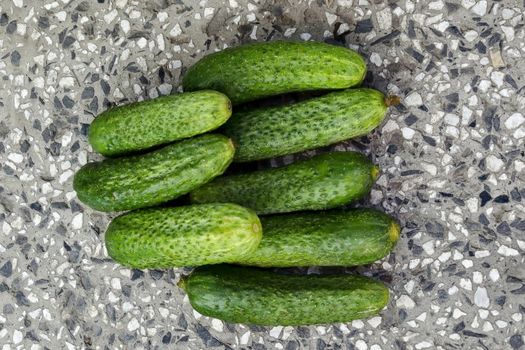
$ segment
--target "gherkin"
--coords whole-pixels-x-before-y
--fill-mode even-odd
[[[258,160],[299,152],[329,145],[348,139],[367,134],[381,123],[385,116],[389,104],[396,103],[394,99],[384,96],[381,92],[371,89],[360,88],[334,92],[315,98],[288,105],[269,107],[235,112],[222,128],[221,132],[230,137],[235,143],[237,149],[234,162],[244,162]]]
[[[315,210],[333,208],[359,199],[368,194],[379,173],[379,168],[364,156],[355,152],[329,152],[282,167],[256,171],[249,173],[219,177],[189,193],[192,203],[232,202],[253,209],[259,214],[282,213],[305,210]]]
[[[192,91],[206,89],[211,89],[219,91],[227,95],[234,105],[284,93],[304,91],[342,89],[358,85],[363,81],[366,73],[366,65],[362,57],[355,51],[342,47],[319,42],[301,42],[275,41],[274,42],[256,43],[230,48],[204,57],[190,68],[183,79],[183,85],[184,91]]]

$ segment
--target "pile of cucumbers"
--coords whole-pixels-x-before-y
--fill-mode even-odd
[[[130,211],[114,219],[107,228],[105,240],[108,253],[115,261],[132,268],[168,268],[186,266],[197,267],[190,275],[182,278],[178,285],[187,292],[192,306],[202,314],[230,322],[263,325],[299,325],[344,322],[377,314],[388,302],[388,289],[379,281],[356,275],[299,275],[268,268],[319,266],[353,266],[371,263],[388,255],[399,238],[400,228],[395,219],[375,209],[334,209],[368,195],[380,169],[364,156],[354,152],[328,152],[281,167],[222,176],[232,162],[251,162],[322,147],[357,136],[365,135],[381,123],[388,109],[397,100],[372,89],[351,87],[359,85],[365,77],[366,65],[360,54],[346,48],[317,42],[268,42],[239,46],[208,55],[189,69],[182,82],[185,92],[109,109],[95,119],[89,128],[89,141],[94,150],[107,157],[104,161],[87,163],[74,176],[74,188],[82,203],[101,211]],[[322,96],[277,106],[250,108],[249,102],[285,93],[321,90],[328,92]],[[162,204],[178,198],[177,203]],[[244,105],[232,112],[232,106]]]

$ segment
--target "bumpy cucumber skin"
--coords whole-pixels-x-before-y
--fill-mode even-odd
[[[142,209],[125,214],[114,219],[110,224],[105,235],[106,246],[109,254],[113,259],[123,265],[135,268],[166,268],[184,266],[195,266],[235,261],[254,250],[261,240],[262,232],[260,221],[253,211],[234,204],[207,204],[181,207]]]
[[[389,291],[382,283],[365,277],[354,275],[329,275],[325,276],[313,275],[300,276],[294,275],[283,275],[267,270],[245,267],[222,265],[215,265],[198,268],[189,276],[178,284],[187,292],[191,304],[195,310],[204,315],[220,319],[228,322],[272,326],[290,326],[346,322],[375,315],[388,303]]]
[[[333,208],[361,198],[368,194],[379,172],[379,168],[364,156],[355,152],[331,152],[323,154],[279,168],[267,169],[244,174],[220,177],[191,192],[190,196],[193,203],[232,202],[253,209],[259,214],[283,213],[304,210],[315,210]]]
[[[208,90],[165,96],[150,100],[130,104],[109,109],[98,116],[92,123],[89,129],[89,141],[94,150],[106,156],[115,156],[146,149],[163,144],[204,133],[217,128],[229,119],[231,115],[231,104],[228,98],[223,94],[215,91]]]
[[[190,68],[183,79],[183,86],[185,91],[193,91],[203,89],[213,89],[224,93],[230,98],[233,104],[237,104],[283,93],[314,90],[343,89],[360,84],[366,75],[366,65],[362,57],[354,51],[341,47],[319,42],[297,42],[275,41],[276,42],[257,43],[231,48],[206,56]]]
[[[332,144],[355,137],[367,134],[381,123],[386,114],[387,108],[384,95],[376,90],[363,88],[335,92],[316,98],[289,105],[265,108],[236,112],[223,127],[221,132],[233,139],[237,149],[234,162],[243,162],[264,159],[298,152]]]
[[[261,218],[264,234],[262,241],[255,251],[238,260],[238,264],[265,267],[322,266],[353,266],[369,264],[386,256],[395,246],[399,237],[400,227],[393,218],[377,210],[371,209],[355,209],[348,211],[339,211],[317,212],[271,216]]]
[[[230,139],[222,135],[208,134],[185,140],[146,154],[113,159],[90,163],[82,167],[75,175],[73,186],[80,200],[92,208],[102,211],[121,211],[147,207],[171,200],[189,192],[223,173],[231,162],[234,154],[234,147]]]

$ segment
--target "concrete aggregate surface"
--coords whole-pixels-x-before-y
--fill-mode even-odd
[[[154,0],[148,1],[0,0],[0,350],[13,349],[345,349],[370,350],[393,349],[525,349],[525,87],[525,4],[522,0],[400,1],[362,0],[228,0]],[[123,268],[110,260],[103,245],[103,233],[111,215],[93,211],[79,202],[72,188],[73,173],[87,162],[102,159],[88,146],[86,134],[90,123],[98,113],[114,106],[180,91],[181,77],[189,66],[208,53],[248,42],[283,39],[326,41],[358,50],[366,58],[369,70],[364,85],[402,97],[402,104],[392,109],[384,123],[370,135],[331,147],[363,151],[381,166],[382,173],[369,198],[359,205],[373,206],[399,218],[403,228],[399,244],[389,258],[356,270],[386,281],[391,291],[391,303],[378,317],[341,324],[304,327],[253,327],[229,324],[194,313],[176,282],[185,269],[139,271]],[[288,156],[278,161],[289,162],[294,157]]]

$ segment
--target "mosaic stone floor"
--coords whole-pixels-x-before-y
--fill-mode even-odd
[[[260,349],[525,349],[525,206],[525,80],[525,4],[520,0],[482,1],[281,0],[255,1],[119,0],[78,1],[74,0],[1,0],[0,5],[0,277],[0,349]],[[381,278],[391,289],[392,301],[379,317],[343,324],[306,327],[251,327],[227,324],[195,314],[176,283],[182,270],[143,271],[124,269],[109,260],[101,240],[109,216],[89,210],[77,201],[71,182],[73,173],[86,162],[100,159],[88,146],[85,133],[94,116],[112,105],[156,97],[178,90],[180,79],[186,68],[206,53],[242,42],[283,39],[324,40],[358,49],[367,59],[370,72],[365,84],[402,97],[404,102],[391,112],[384,124],[368,137],[337,145],[338,149],[359,149],[378,162],[384,171],[366,203],[397,216],[404,227],[400,242],[391,257],[359,271]]]

